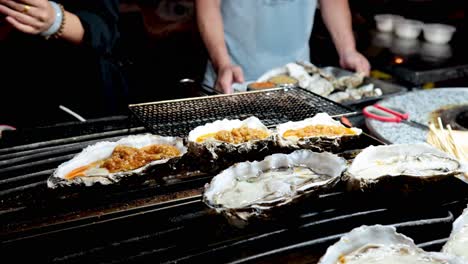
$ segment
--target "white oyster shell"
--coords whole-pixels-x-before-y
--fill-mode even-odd
[[[361,226],[342,236],[340,240],[333,245],[329,247],[318,263],[321,264],[356,264],[360,263],[373,264],[392,264],[415,263],[428,264],[456,264],[463,263],[460,259],[445,254],[432,252],[426,252],[415,245],[412,239],[396,232],[395,227],[389,226],[375,225],[373,226]]]
[[[383,180],[388,180],[389,178],[402,176],[422,180],[436,180],[462,173],[464,169],[461,163],[446,153],[439,150],[425,143],[420,143],[416,144],[400,144],[381,146],[371,146],[366,148],[359,154],[355,158],[345,174],[348,178],[349,187],[353,189],[364,189],[369,185],[375,184]]]
[[[231,165],[237,161],[253,159],[260,157],[264,157],[268,151],[272,148],[271,146],[274,142],[274,133],[266,127],[257,117],[253,116],[243,120],[227,120],[229,119],[220,120],[197,127],[190,132],[188,136],[188,140],[189,152],[203,162],[210,161],[215,161],[218,163],[227,164],[227,166]],[[243,126],[264,131],[269,135],[267,138],[260,140],[255,140],[238,144],[229,143],[210,138],[202,142],[197,142],[197,139],[201,136],[208,134],[215,133],[219,131],[225,130],[229,131],[233,129],[243,127]],[[213,164],[209,165],[213,167],[217,167]],[[203,170],[203,165],[201,169]]]
[[[164,137],[156,135],[146,134],[141,135],[133,135],[126,137],[114,142],[105,141],[89,146],[84,149],[70,160],[61,164],[54,172],[47,182],[49,188],[55,188],[59,186],[74,185],[74,184],[90,186],[96,183],[100,183],[104,185],[112,184],[121,180],[121,178],[142,173],[147,169],[155,165],[167,163],[170,159],[157,160],[149,163],[144,166],[134,170],[130,171],[111,173],[104,169],[93,169],[87,171],[87,176],[81,177],[77,177],[71,180],[63,178],[73,170],[80,167],[85,166],[97,161],[110,157],[114,149],[118,145],[122,145],[139,148],[156,144],[172,145],[179,149],[182,155],[186,153],[187,149],[183,143],[183,139],[175,137]]]
[[[324,125],[344,127],[340,122],[335,120],[326,113],[317,113],[314,117],[295,122],[289,122],[281,124],[276,127],[278,145],[282,147],[299,149],[300,148],[313,149],[319,151],[333,151],[339,149],[343,140],[351,139],[359,136],[362,132],[362,130],[358,128],[351,128],[355,133],[357,135],[332,136],[310,137],[306,138],[290,137],[283,137],[284,133],[289,130],[295,130],[314,125]]]
[[[225,170],[213,178],[210,184],[206,185],[203,197],[206,204],[220,212],[245,220],[254,215],[261,215],[270,209],[287,204],[301,196],[319,190],[324,190],[333,186],[338,182],[342,173],[346,167],[346,161],[342,158],[330,153],[316,153],[309,150],[298,150],[290,154],[276,154],[266,157],[263,161],[245,162],[236,164]]]
[[[462,257],[468,264],[468,208],[466,208],[460,217],[457,218],[454,222],[452,231],[448,241],[444,246],[442,252]]]

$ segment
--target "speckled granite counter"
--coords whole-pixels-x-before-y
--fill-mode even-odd
[[[431,112],[432,112],[444,106],[453,105],[468,104],[468,88],[439,88],[431,90],[423,90],[410,92],[406,94],[384,99],[380,103],[384,106],[400,109],[409,113],[410,119],[424,124],[428,124]],[[391,143],[405,143],[426,142],[427,130],[414,127],[404,123],[388,123],[370,119],[366,119],[366,124],[372,134],[384,141]]]

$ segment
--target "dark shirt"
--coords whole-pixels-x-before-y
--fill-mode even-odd
[[[0,122],[20,127],[30,127],[45,124],[75,120],[57,107],[62,104],[86,118],[91,118],[108,115],[118,112],[121,108],[125,89],[117,67],[113,61],[112,51],[118,37],[117,23],[118,17],[118,0],[63,0],[57,2],[63,4],[66,10],[77,15],[80,19],[85,31],[84,42],[79,46],[68,43],[62,40],[46,40],[39,36],[25,34],[18,31],[11,32],[6,39],[0,41],[0,87],[1,93]],[[65,115],[69,120],[64,119]]]

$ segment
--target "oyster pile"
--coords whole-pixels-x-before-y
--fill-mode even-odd
[[[60,186],[79,185],[83,185],[90,186],[96,183],[104,185],[112,184],[118,182],[124,177],[135,176],[146,173],[144,172],[150,168],[158,166],[167,166],[174,162],[188,151],[181,138],[171,137],[164,137],[148,134],[142,135],[134,135],[123,138],[115,142],[100,142],[93,145],[89,146],[70,160],[60,165],[48,179],[47,184],[49,188],[55,188]]]
[[[258,79],[257,82],[265,82],[270,80],[276,76],[287,76],[291,77],[297,81],[297,86],[328,98],[333,101],[338,102],[342,102],[355,100],[359,100],[363,98],[381,96],[383,93],[381,89],[371,84],[362,85],[365,77],[362,73],[356,73],[339,77],[334,76],[333,74],[315,66],[308,62],[298,62],[294,63],[289,63],[282,67],[273,69],[267,72]]]
[[[366,189],[381,182],[390,182],[394,181],[398,178],[408,182],[415,182],[435,181],[443,179],[450,176],[455,176],[464,172],[464,168],[460,162],[447,154],[425,143],[419,144],[399,144],[384,146],[370,146],[357,155],[345,174],[349,185],[350,189]]]
[[[468,264],[468,208],[466,208],[460,217],[455,220],[453,224],[453,228],[450,236],[448,242],[444,246],[442,252],[455,255],[460,257],[464,259]]]
[[[361,226],[342,236],[340,240],[333,245],[329,247],[318,263],[321,264],[358,264],[362,263],[369,264],[405,264],[409,263],[420,264],[461,264],[465,262],[457,257],[447,254],[432,252],[427,252],[417,247],[412,239],[396,232],[396,228],[389,226],[376,225],[374,226]]]
[[[325,113],[319,113],[311,118],[296,122],[289,122],[276,126],[277,136],[277,140],[280,147],[296,149],[311,149],[315,151],[332,151],[332,152],[340,150],[344,142],[358,138],[361,134],[363,130],[356,128],[347,128],[338,121],[335,120]]]
[[[298,150],[290,154],[274,154],[260,161],[238,163],[223,171],[212,179],[211,183],[206,185],[203,200],[209,206],[230,217],[246,220],[252,216],[266,216],[270,210],[290,203],[302,196],[333,187],[340,179],[342,173],[346,167],[346,160],[330,153],[316,153],[309,150]]]

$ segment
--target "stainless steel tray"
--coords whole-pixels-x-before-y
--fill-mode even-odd
[[[404,93],[408,91],[406,87],[392,83],[379,80],[374,78],[366,77],[362,85],[373,83],[377,87],[381,89],[383,93],[381,96],[367,97],[357,100],[351,100],[340,103],[348,106],[353,106],[363,104],[370,104],[381,99],[391,96]],[[322,68],[323,70],[332,74],[337,78],[345,76],[352,75],[353,73],[349,71],[345,70],[341,68],[331,66],[327,66]]]

